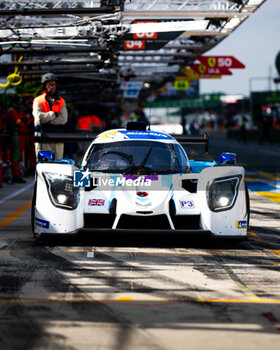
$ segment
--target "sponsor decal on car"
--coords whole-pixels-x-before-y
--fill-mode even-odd
[[[143,198],[143,197],[147,197],[148,195],[148,193],[146,192],[139,192],[141,191],[137,192],[137,196]]]
[[[240,219],[240,221],[236,221],[236,228],[239,229],[243,228],[247,228],[247,221],[245,220],[241,221]]]
[[[118,130],[113,130],[115,131],[110,131],[103,133],[99,136],[98,136],[97,140],[104,139],[104,140],[109,139],[109,140],[118,139],[118,140],[129,139],[129,137],[122,133]]]
[[[115,131],[111,131],[103,133],[99,136],[98,136],[97,140],[107,139],[122,140],[133,139],[137,139],[154,140],[152,139],[161,140],[173,140],[173,138],[169,135],[160,132],[154,131],[141,131],[121,130],[113,130]]]
[[[91,174],[89,170],[82,171],[78,170],[75,170],[73,174],[73,186],[76,187],[90,187]]]
[[[110,178],[102,178],[100,177],[94,178],[93,183],[94,186],[102,186],[107,187],[105,186],[114,187],[121,187],[128,186],[126,187],[145,186],[151,186],[152,182],[153,181],[151,179],[147,179],[146,180],[144,176],[138,177],[135,179],[118,176],[120,177]]]
[[[129,138],[130,139],[149,139],[154,140],[152,139],[161,140],[172,140],[173,138],[169,135],[160,132],[154,131],[132,131],[122,130],[119,132],[126,134]]]
[[[135,177],[129,175],[125,176],[119,176],[114,178],[110,178],[94,177],[92,181],[92,185],[96,187],[123,187],[128,186],[126,187],[145,186],[151,186],[152,182],[151,177],[147,176],[139,176]],[[75,170],[73,174],[73,187],[77,188],[78,187],[91,187],[91,172],[88,170],[83,171]]]
[[[192,200],[188,200],[184,201],[180,200],[179,203],[180,201],[180,205],[182,209],[191,209],[195,208],[194,202]]]
[[[137,175],[124,174],[123,177],[127,180],[131,179],[132,181],[136,180],[140,178],[140,180],[144,182],[152,181],[156,181],[160,178],[157,177],[159,176],[155,174],[147,175],[143,176]]]
[[[89,199],[88,205],[91,206],[104,206],[105,202],[105,200],[103,199]]]
[[[46,229],[49,229],[50,222],[45,220],[41,219],[35,217],[35,225]]]

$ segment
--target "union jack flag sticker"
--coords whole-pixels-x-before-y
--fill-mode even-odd
[[[88,205],[91,206],[104,206],[105,202],[105,200],[103,199],[89,199]]]

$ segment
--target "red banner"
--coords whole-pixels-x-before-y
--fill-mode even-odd
[[[232,56],[197,56],[196,58],[203,64],[211,68],[221,68],[234,69],[238,68],[242,69],[245,68],[245,65]]]
[[[157,32],[148,32],[144,33],[134,33],[133,35],[133,39],[157,39]],[[157,21],[134,21],[133,23],[135,24],[140,23],[157,23]]]
[[[197,73],[201,75],[232,75],[232,72],[227,68],[221,68],[217,67],[212,68],[207,66],[203,64],[193,64],[189,66]]]

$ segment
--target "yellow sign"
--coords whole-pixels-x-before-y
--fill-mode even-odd
[[[174,88],[177,90],[188,90],[189,86],[189,81],[187,80],[175,80],[174,84]]]

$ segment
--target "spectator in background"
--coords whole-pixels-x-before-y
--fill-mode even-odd
[[[265,140],[269,141],[272,146],[273,142],[271,134],[272,129],[273,121],[272,111],[270,107],[268,107],[264,106],[262,111],[261,128],[261,133],[259,143],[262,144]]]
[[[79,134],[82,134],[87,135],[93,133],[98,133],[102,131],[102,125],[101,120],[97,115],[93,114],[87,114],[87,110],[85,108],[82,115],[82,116],[79,117],[77,121],[77,125],[76,129]],[[83,142],[79,142],[78,145],[78,157],[77,161],[80,162],[83,156],[85,151],[89,145],[89,141],[85,141]]]
[[[8,183],[12,183],[12,175],[8,176],[8,166],[10,166],[6,160],[7,156],[8,139],[8,135],[6,131],[7,122],[7,118],[3,111],[0,108],[0,187],[2,187],[2,182],[3,180]],[[11,170],[10,167],[9,170]]]
[[[76,130],[75,130],[79,113],[79,112],[74,105],[74,104],[71,103],[67,105],[68,109],[68,120],[65,128],[65,132],[68,133],[75,133]],[[74,154],[77,150],[77,142],[66,142],[64,148],[64,157],[73,159],[74,158]]]
[[[137,119],[138,122],[142,122],[146,124],[146,127],[149,127],[150,125],[150,123],[146,115],[145,114],[144,109],[142,105],[138,105],[135,112]]]
[[[93,114],[94,115],[84,115],[78,118],[77,123],[77,131],[81,133],[81,132],[89,134],[90,133],[98,133],[102,131],[102,125],[101,120],[97,115]]]
[[[240,139],[245,145],[247,142],[247,123],[248,121],[246,117],[244,116],[242,116],[242,119],[240,125]]]
[[[23,102],[22,107],[21,114],[27,126],[26,142],[25,151],[25,163],[27,167],[27,174],[35,174],[36,162],[35,144],[34,139],[34,119],[32,113],[32,100],[28,99],[27,99]]]
[[[190,123],[189,130],[190,135],[198,135],[199,128],[199,124],[194,120]]]
[[[11,151],[12,173],[12,181],[16,183],[24,183],[27,181],[23,180],[23,171],[24,167],[23,163],[23,159],[25,140],[25,136],[28,130],[26,125],[22,119],[19,111],[21,106],[19,106],[20,102],[19,97],[15,96],[10,107],[8,111],[7,127],[9,136],[9,148]]]
[[[186,117],[182,112],[181,117],[181,123],[183,134],[183,135],[187,135],[186,122]]]
[[[64,126],[67,122],[68,116],[66,104],[63,98],[58,95],[56,83],[57,79],[56,75],[52,73],[48,73],[43,75],[41,81],[43,85],[43,89],[44,93],[34,99],[33,104],[33,115],[35,119],[35,130],[39,128],[39,130],[45,133],[64,133]],[[55,159],[63,158],[64,150],[64,143],[42,143],[36,145],[36,153],[40,150],[50,151],[54,151],[55,155]]]
[[[112,111],[108,111],[106,114],[105,121],[102,123],[106,124],[104,126],[104,130],[116,129],[117,128],[121,127],[121,125],[122,123],[120,118],[116,115],[116,111],[115,110],[113,114]]]

